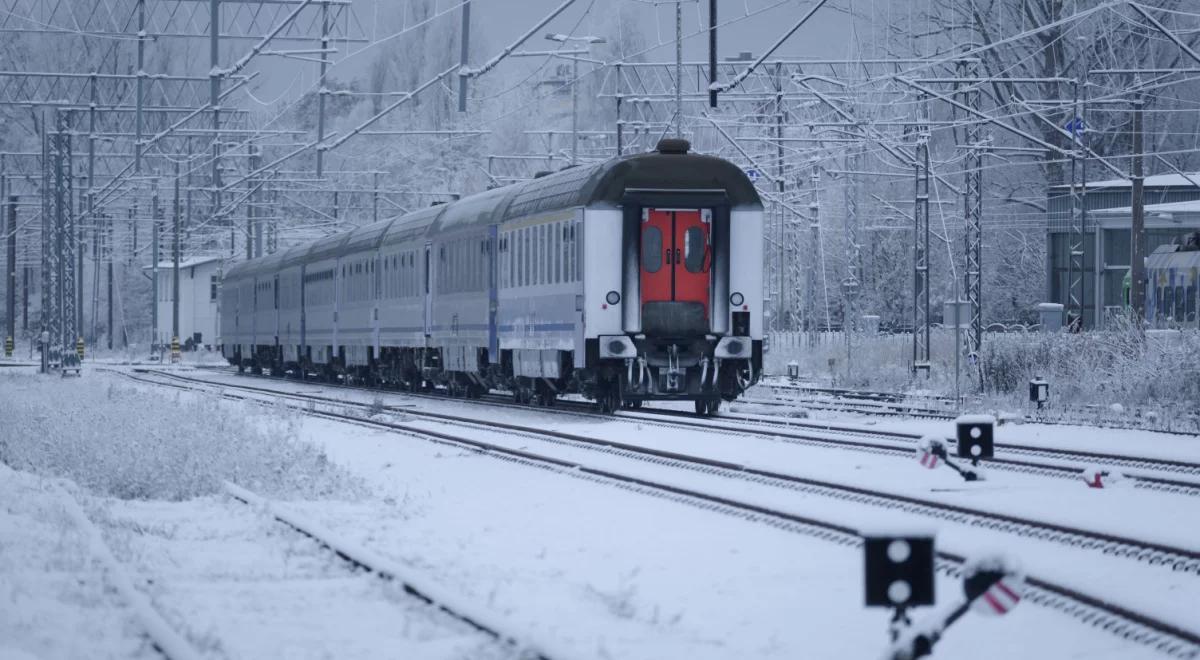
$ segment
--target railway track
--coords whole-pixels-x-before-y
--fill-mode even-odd
[[[945,419],[954,419],[957,415],[944,409],[954,406],[954,398],[934,395],[907,395],[898,393],[815,387],[782,383],[770,383],[759,386],[778,396],[789,396],[785,399],[758,400],[753,402],[769,405],[802,405],[810,409],[894,417],[907,417]],[[1194,414],[1188,417],[1194,430],[1183,430],[1145,424],[1127,423],[1116,420],[1095,419],[1100,411],[1083,407],[1058,405],[1051,410],[1059,416],[1051,417],[1051,411],[1021,417],[1024,422],[1051,425],[1078,425],[1121,430],[1144,430],[1173,435],[1194,436],[1200,429],[1200,419]],[[779,394],[801,392],[801,397]]]
[[[235,500],[266,513],[277,522],[323,547],[354,568],[373,574],[384,580],[398,584],[407,594],[493,638],[520,653],[519,657],[541,660],[551,660],[546,653],[519,641],[504,631],[504,623],[479,608],[457,602],[453,595],[402,566],[363,547],[340,538],[330,530],[245,488],[226,482],[222,485],[226,493]]]
[[[921,434],[848,426],[789,418],[773,419],[724,413],[715,421],[701,420],[679,411],[655,409],[642,409],[639,416],[655,415],[683,420],[685,424],[740,433],[765,433],[782,438],[793,437],[792,431],[801,429],[833,435],[833,438],[816,438],[809,434],[794,434],[797,439],[899,453],[912,452],[921,438]],[[1034,472],[1076,478],[1085,466],[1098,464],[1106,467],[1149,471],[1174,475],[1200,477],[1200,463],[1180,460],[1141,457],[1112,453],[996,442],[994,446],[1002,455],[981,461],[985,465],[1025,472]],[[1139,487],[1200,496],[1200,480],[1194,481],[1150,474],[1125,473]],[[864,437],[903,443],[903,448],[863,441]],[[955,438],[944,438],[951,448],[957,447]],[[1072,462],[1071,464],[1039,462],[1031,459]],[[751,428],[746,423],[766,427],[760,430]]]
[[[92,554],[103,564],[107,581],[127,604],[143,633],[155,649],[164,656],[173,660],[202,660],[203,656],[187,639],[172,628],[153,605],[151,599],[135,586],[133,578],[121,562],[117,560],[98,527],[90,520],[78,502],[63,489],[53,484],[53,489],[59,497],[73,523],[87,536]]]
[[[617,416],[679,428],[688,428],[710,432],[717,431],[752,437],[765,437],[774,441],[844,449],[908,458],[912,458],[921,435],[901,432],[840,426],[826,423],[795,420],[769,420],[724,414],[716,419],[703,419],[686,412],[649,408],[636,411],[621,411]],[[1200,496],[1200,464],[1184,461],[1135,457],[1108,453],[1055,448],[1043,448],[996,442],[997,451],[1016,454],[1021,458],[1002,455],[981,462],[989,468],[1068,479],[1080,479],[1084,469],[1093,465],[1147,471],[1122,473],[1135,487],[1191,496]],[[602,419],[612,417],[593,412],[589,405],[563,400],[560,407],[538,409]],[[530,406],[513,403],[499,395],[485,395],[482,401],[461,400],[472,405],[488,405],[520,410],[530,410]],[[151,369],[154,373],[185,381],[214,385],[211,381]],[[405,393],[406,396],[446,401],[446,397],[433,394]],[[381,392],[374,388],[341,385],[337,387],[371,392]],[[278,390],[245,385],[266,393],[279,394]],[[437,417],[437,413],[413,412],[428,417]],[[957,446],[954,439],[946,438],[951,448]],[[1179,476],[1195,476],[1194,481]],[[1151,474],[1146,472],[1167,473],[1171,475]],[[737,426],[728,422],[743,422]]]
[[[344,561],[351,569],[370,573],[384,580],[398,584],[408,594],[447,615],[460,621],[510,647],[519,653],[519,657],[549,660],[549,656],[503,632],[503,626],[486,613],[473,607],[456,602],[452,596],[400,566],[365,549],[340,539],[333,533],[245,488],[226,482],[222,487],[233,500],[267,513],[277,522],[308,538]],[[99,529],[87,516],[76,500],[59,487],[53,486],[71,519],[87,536],[93,553],[103,564],[107,580],[129,607],[147,639],[160,654],[172,660],[200,660],[206,656],[182,634],[175,630],[158,611],[151,599],[135,586],[135,578],[115,556]]]
[[[477,419],[417,411],[407,408],[390,408],[407,415],[432,418],[474,428],[498,428],[560,444],[567,443],[591,447],[597,451],[710,474],[719,475],[919,513],[966,524],[984,525],[996,530],[1113,554],[1152,564],[1169,565],[1177,570],[1200,572],[1200,552],[1114,536],[883,492],[831,483],[710,459],[519,425],[481,421]],[[500,459],[575,475],[761,522],[780,528],[848,545],[860,545],[862,536],[856,529],[834,521],[805,516],[775,508],[543,453],[522,447],[513,447],[452,433],[350,414],[344,410],[370,408],[374,405],[314,395],[287,393],[287,397],[342,407],[343,412],[296,405],[303,414],[393,432],[483,453]],[[1200,658],[1200,634],[1045,578],[1029,577],[1029,600],[1068,614],[1130,640],[1146,644],[1175,657]],[[188,390],[202,390],[204,386],[280,395],[276,390],[245,385],[214,384],[199,378],[197,383],[174,382],[123,374],[136,380]],[[956,576],[965,560],[964,556],[939,550],[939,571]],[[236,400],[262,401],[223,390],[220,395]]]

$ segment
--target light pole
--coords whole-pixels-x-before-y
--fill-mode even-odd
[[[578,86],[579,74],[578,69],[579,59],[576,55],[570,58],[572,62],[572,79],[571,83],[572,95],[571,157],[570,165],[576,165],[578,161]],[[595,36],[575,36],[549,33],[544,36],[548,40],[561,43],[574,42],[580,42],[588,45],[606,43],[606,38]]]

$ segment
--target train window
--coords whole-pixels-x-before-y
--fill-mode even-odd
[[[565,275],[564,279],[567,281],[573,281],[572,268],[573,260],[569,228],[570,222],[564,228],[564,244],[563,248],[564,256],[564,265]]]
[[[706,259],[706,249],[703,230],[698,227],[693,227],[686,230],[684,239],[684,263],[688,272],[695,273],[705,272],[707,268]]]
[[[518,237],[519,259],[517,266],[518,278],[518,286],[524,286],[527,282],[527,260],[528,251],[527,234],[527,228],[522,228],[518,230]]]
[[[541,233],[543,240],[541,254],[542,263],[543,283],[546,284],[552,283],[552,269],[553,263],[550,257],[552,242],[552,227],[543,224]]]
[[[535,245],[534,256],[534,284],[537,285],[543,284],[545,279],[544,272],[544,243],[545,225],[539,225],[534,228]]]
[[[553,268],[554,275],[553,280],[554,283],[560,283],[562,279],[562,232],[556,227],[552,233],[554,237],[553,256],[554,265]]]
[[[662,265],[662,237],[661,230],[655,226],[646,226],[643,231],[642,244],[642,256],[643,270],[649,273],[655,273],[659,271]]]
[[[1178,321],[1184,320],[1185,315],[1184,287],[1180,285],[1175,286],[1174,305],[1174,318]]]
[[[1185,313],[1184,320],[1190,323],[1195,322],[1196,318],[1196,302],[1197,291],[1195,285],[1190,285],[1185,290]]]

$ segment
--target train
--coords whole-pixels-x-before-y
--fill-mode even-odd
[[[1192,232],[1182,242],[1159,246],[1146,260],[1147,288],[1145,306],[1146,321],[1153,327],[1200,327],[1197,311],[1200,277],[1200,232]]]
[[[761,379],[763,352],[763,205],[753,183],[739,167],[721,158],[693,153],[687,140],[666,138],[653,151],[565,169],[336,234],[227,268],[220,289],[220,342],[223,356],[240,371],[422,391],[439,386],[454,396],[477,398],[492,390],[508,390],[518,402],[551,406],[562,394],[581,394],[607,413],[653,400],[693,401],[696,414],[710,415]]]

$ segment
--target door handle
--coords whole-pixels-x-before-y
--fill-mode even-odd
[[[672,265],[672,251],[669,247],[666,251],[665,260],[667,265]]]
[[[674,252],[675,252],[675,264],[681,263],[680,262],[680,251],[677,247]]]

